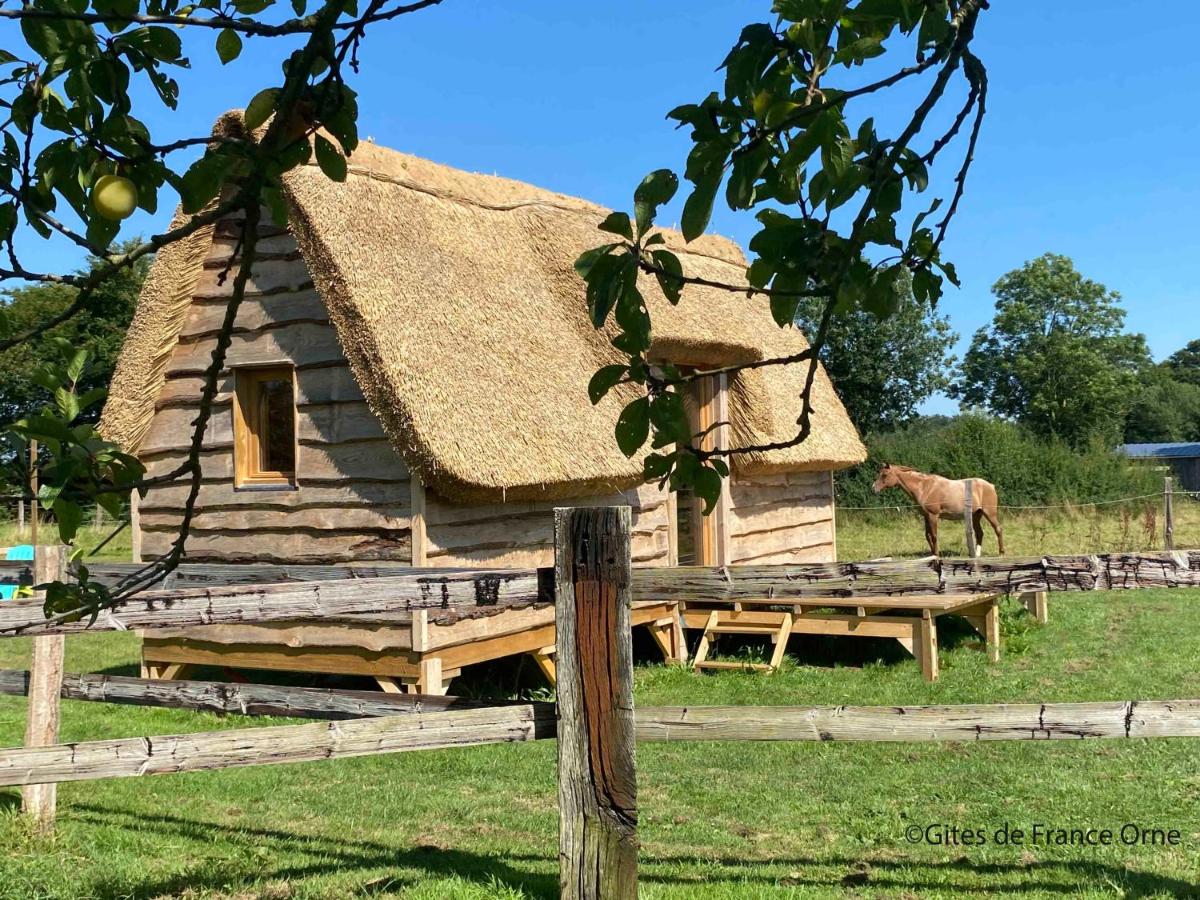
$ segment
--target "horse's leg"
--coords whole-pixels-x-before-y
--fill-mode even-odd
[[[930,548],[931,554],[935,557],[939,556],[938,543],[938,516],[929,513],[925,513],[926,531],[926,538]]]
[[[974,531],[976,548],[976,556],[980,558],[983,554],[982,550],[983,546],[984,531],[982,522],[985,512],[981,509],[974,509],[972,515],[972,523]]]
[[[993,505],[984,509],[983,512],[996,535],[998,543],[998,551],[1000,556],[1004,556],[1005,552],[1003,531],[999,523],[997,506]]]

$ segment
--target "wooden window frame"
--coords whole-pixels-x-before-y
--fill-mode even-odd
[[[297,489],[297,471],[287,472],[262,470],[261,423],[251,423],[249,416],[259,408],[259,393],[262,382],[274,380],[288,380],[292,383],[293,416],[293,469],[299,469],[298,415],[296,407],[297,387],[294,366],[290,361],[234,368],[234,400],[233,404],[235,489]]]

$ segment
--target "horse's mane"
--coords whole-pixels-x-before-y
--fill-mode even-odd
[[[904,465],[893,463],[888,463],[884,465],[896,470],[909,472],[914,472],[919,471],[912,467]]]

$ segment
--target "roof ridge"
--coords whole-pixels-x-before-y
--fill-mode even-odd
[[[349,163],[347,167],[347,173],[402,187],[440,199],[493,211],[504,212],[533,207],[541,207],[581,214],[595,212],[602,213],[610,211],[599,204],[580,198],[576,198],[576,205],[545,199],[534,199],[495,203],[432,187],[419,181],[385,173],[367,166]],[[688,246],[685,241],[684,246],[675,246],[673,250],[690,256],[708,259],[728,265],[742,271],[746,268],[744,264]],[[740,247],[730,238],[712,233],[711,238],[727,241],[740,251]],[[319,170],[319,163],[310,161],[302,165]],[[428,160],[422,160],[432,165],[453,168]],[[485,173],[467,173],[478,177],[489,178]],[[673,230],[661,228],[657,231],[676,234]]]

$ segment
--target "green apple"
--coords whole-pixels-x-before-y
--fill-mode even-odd
[[[107,174],[97,180],[92,190],[92,206],[96,213],[103,218],[113,221],[120,221],[130,216],[137,207],[138,193],[136,185],[129,179],[119,175]]]

